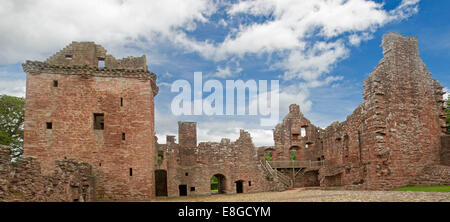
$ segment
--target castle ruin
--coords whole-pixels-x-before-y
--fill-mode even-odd
[[[74,42],[44,62],[26,62],[23,66],[27,79],[24,143],[24,155],[36,157],[39,162],[31,167],[35,175],[55,173],[55,160],[60,173],[65,171],[66,165],[78,166],[77,160],[91,166],[77,177],[70,177],[62,186],[74,187],[75,193],[55,192],[55,200],[79,200],[81,195],[86,200],[150,200],[157,196],[207,195],[211,193],[211,177],[215,176],[219,180],[218,193],[244,193],[280,190],[295,187],[313,186],[371,190],[386,190],[407,185],[450,185],[450,139],[445,134],[445,118],[442,86],[431,75],[420,58],[417,38],[389,33],[383,36],[382,46],[384,57],[364,82],[364,100],[344,122],[336,122],[324,129],[313,125],[301,112],[300,107],[294,104],[289,107],[289,113],[274,129],[274,146],[255,148],[250,134],[242,129],[238,139],[232,142],[228,139],[223,139],[219,142],[197,142],[196,122],[178,122],[178,144],[174,136],[168,135],[165,144],[157,143],[154,126],[154,98],[157,94],[156,75],[148,70],[145,57],[117,59],[107,54],[104,48],[91,42]],[[17,186],[17,177],[0,179],[0,191]],[[34,197],[43,193],[33,192],[22,200],[46,200]],[[8,158],[3,158],[2,165],[6,164]],[[77,172],[77,167],[73,168],[69,173]],[[270,155],[270,161],[265,158],[266,154]]]

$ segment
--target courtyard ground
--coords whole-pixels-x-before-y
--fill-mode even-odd
[[[228,195],[224,194],[220,195],[192,196],[167,198],[158,198],[154,201],[185,202],[450,202],[450,192],[437,192],[415,191],[359,191],[337,190],[328,190],[310,189],[299,188],[280,192],[270,192],[246,194],[232,194]]]

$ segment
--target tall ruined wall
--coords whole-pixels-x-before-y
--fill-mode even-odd
[[[364,82],[364,101],[345,122],[333,124],[326,129],[323,138],[323,150],[326,160],[329,160],[336,165],[331,169],[322,169],[320,177],[322,185],[340,183],[340,185],[356,185],[366,189],[389,189],[396,187],[405,186],[428,165],[439,164],[439,157],[440,137],[444,131],[442,87],[436,80],[432,78],[419,56],[417,39],[412,37],[403,37],[399,34],[389,33],[384,36],[382,45],[384,57],[375,69]]]
[[[95,61],[107,52],[100,46],[90,43],[74,43],[44,62],[33,62],[27,61],[23,66],[27,76],[27,83],[25,111],[24,146],[24,151],[26,155],[37,157],[41,162],[42,172],[47,173],[53,169],[53,164],[56,159],[71,158],[91,164],[96,180],[96,194],[98,199],[118,199],[149,200],[152,195],[153,172],[155,160],[154,145],[154,96],[158,93],[158,88],[155,83],[157,76],[141,67],[130,69],[123,67],[98,67]],[[103,114],[103,117],[98,117],[99,123],[95,126],[95,114]],[[66,53],[72,55],[70,59],[65,58]],[[51,123],[51,129],[48,129],[48,123]]]
[[[284,118],[282,122],[275,127],[274,132],[274,141],[275,145],[272,154],[273,160],[290,160],[290,150],[295,149],[297,152],[296,160],[311,160],[315,161],[322,157],[322,147],[319,141],[319,137],[321,129],[311,124],[309,120],[305,118],[300,111],[300,107],[293,103],[289,108],[289,114]]]
[[[196,147],[187,149],[181,146],[181,138],[180,144],[176,144],[173,137],[168,137],[165,147],[165,155],[164,159],[165,163],[161,164],[161,169],[166,170],[167,174],[167,184],[168,196],[179,196],[179,185],[187,185],[187,195],[205,195],[211,193],[211,185],[210,181],[213,176],[219,174],[225,177],[224,185],[225,193],[237,193],[236,182],[241,181],[243,185],[243,193],[260,192],[274,189],[275,183],[267,180],[258,158],[257,151],[253,144],[250,134],[242,130],[238,139],[234,143],[227,139],[222,139],[220,143],[214,142],[202,142]],[[188,124],[179,123],[180,135],[187,132],[186,129],[180,129]],[[183,161],[183,159],[188,159],[191,161]]]
[[[197,145],[197,137],[196,122],[178,122],[178,131],[179,145],[183,147],[183,148],[192,149],[196,147]]]
[[[58,160],[54,162],[53,170],[50,174],[42,175],[39,161],[35,157],[22,156],[16,165],[11,164],[10,148],[5,146],[0,146],[0,201],[64,201],[68,202],[77,201],[91,201],[95,200],[95,186],[90,164],[84,163],[80,163],[70,159]]]

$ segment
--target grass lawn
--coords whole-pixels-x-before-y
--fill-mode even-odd
[[[431,187],[404,187],[393,189],[396,191],[423,191],[440,192],[450,192],[450,186],[435,186]]]

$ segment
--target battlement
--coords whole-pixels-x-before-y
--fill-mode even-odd
[[[133,78],[143,80],[150,80],[154,96],[158,95],[159,89],[156,83],[157,77],[155,73],[149,71],[146,62],[146,56],[144,55],[140,57],[128,57],[121,59],[117,59],[111,55],[107,54],[107,50],[93,42],[73,42],[49,58],[45,62],[37,61],[27,61],[22,65],[24,72],[31,74],[52,74],[75,75],[79,75],[87,78],[92,76],[99,77],[122,78]]]
[[[111,55],[107,54],[107,50],[100,45],[96,44],[93,42],[74,42],[69,45],[52,56],[44,62],[52,65],[69,66],[77,65],[80,66],[88,66],[107,67],[111,69],[131,69],[142,70],[147,71],[146,59],[145,55],[138,57],[129,57],[121,59],[116,59]],[[104,64],[100,63],[104,62]]]

